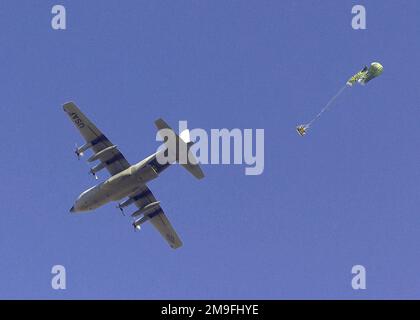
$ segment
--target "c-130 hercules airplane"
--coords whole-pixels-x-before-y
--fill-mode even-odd
[[[75,153],[79,159],[87,149],[92,149],[94,153],[88,160],[88,162],[100,161],[89,172],[95,176],[97,172],[105,168],[110,172],[111,177],[81,193],[70,210],[70,212],[80,212],[93,210],[112,201],[119,201],[123,198],[127,198],[116,206],[121,210],[133,203],[139,209],[130,215],[136,219],[133,223],[134,229],[139,229],[142,224],[149,220],[165,239],[173,249],[181,247],[182,242],[161,208],[160,204],[149,189],[146,183],[158,177],[160,173],[169,167],[173,162],[161,164],[157,158],[171,147],[164,141],[166,147],[132,166],[129,163],[118,149],[78,108],[72,101],[64,104],[63,108],[86,141],[84,145],[76,148]],[[188,160],[182,166],[198,179],[202,179],[204,174],[189,149],[193,143],[189,141],[189,133],[186,129],[178,137],[163,119],[157,119],[155,124],[159,131],[164,129],[169,130],[173,133],[178,147],[174,161],[180,160],[182,149],[187,153],[182,156]]]

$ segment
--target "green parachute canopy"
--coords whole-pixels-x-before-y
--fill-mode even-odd
[[[355,82],[359,83],[363,85],[382,74],[383,70],[383,66],[378,62],[372,62],[369,68],[366,66],[360,71],[354,75],[347,81],[347,85],[351,87]]]

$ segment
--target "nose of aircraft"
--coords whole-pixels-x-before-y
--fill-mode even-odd
[[[74,206],[72,206],[69,211],[72,212],[76,211],[75,210]]]

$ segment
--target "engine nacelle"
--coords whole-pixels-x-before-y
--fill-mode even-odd
[[[128,206],[134,202],[135,200],[132,198],[127,198],[129,199],[122,201],[124,202],[119,203],[118,206],[119,209],[123,209],[123,208]]]
[[[148,205],[132,214],[132,216],[135,216],[140,214],[143,213],[143,216],[133,222],[133,225],[135,229],[140,230],[142,224],[151,219],[162,212],[162,210],[159,205],[159,202],[155,202]]]
[[[81,158],[79,157],[83,156],[84,152],[91,147],[92,147],[92,143],[90,142],[89,142],[85,144],[80,147],[79,146],[78,148],[76,144],[76,149],[74,151],[78,158]]]
[[[98,160],[98,159],[102,159],[103,160],[112,156],[112,151],[118,147],[115,145],[108,147],[93,155],[86,161],[91,162]]]
[[[105,162],[103,162],[99,163],[99,164],[95,166],[90,169],[90,173],[94,175],[101,170],[105,168],[106,164]]]
[[[144,216],[134,221],[133,224],[132,224],[135,229],[139,230],[141,229],[141,225],[150,219],[149,218],[148,216]]]
[[[142,208],[134,212],[131,216],[134,217],[138,216],[142,214],[145,216],[149,215],[151,213],[159,208],[160,202],[161,201],[158,201],[148,204]]]

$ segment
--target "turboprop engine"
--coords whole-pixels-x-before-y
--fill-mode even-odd
[[[139,215],[143,214],[143,217],[140,218],[133,222],[133,227],[138,230],[140,230],[143,223],[152,218],[156,215],[160,213],[162,209],[160,207],[160,203],[161,202],[158,201],[151,203],[136,211],[132,214],[132,217],[135,217]]]

